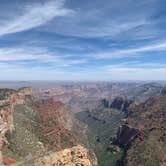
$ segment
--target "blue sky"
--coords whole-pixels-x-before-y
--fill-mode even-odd
[[[0,80],[76,80],[83,81],[88,80],[97,81],[112,81],[116,80],[120,81],[129,80],[166,80],[166,9],[165,0],[92,0],[94,1],[86,0],[30,0],[26,1],[20,0],[0,0]]]

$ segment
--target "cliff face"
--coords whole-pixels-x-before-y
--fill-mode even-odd
[[[116,140],[119,144],[124,146],[126,151],[125,157],[123,161],[123,164],[128,166],[143,165],[159,165],[163,162],[164,155],[166,152],[166,139],[165,135],[166,127],[166,96],[163,92],[162,95],[158,97],[152,99],[152,98],[146,101],[145,103],[137,105],[132,105],[134,106],[130,108],[130,114],[129,112],[128,117],[125,122],[119,130],[117,137],[117,140]]]
[[[13,118],[12,114],[14,110],[14,106],[18,104],[23,104],[25,100],[26,96],[26,95],[30,95],[32,92],[31,88],[22,88],[22,89],[17,91],[8,89],[0,89],[0,163],[2,163],[2,156],[1,151],[4,143],[8,141],[6,140],[5,136],[5,133],[8,131],[12,132],[14,129],[13,122]]]
[[[139,135],[142,133],[138,130],[139,129],[133,128],[127,125],[124,125],[120,127],[117,135],[118,141],[117,139],[118,143],[119,144],[123,146],[129,146],[132,141]]]
[[[71,117],[66,108],[65,104],[59,101],[55,101],[52,99],[48,99],[46,100],[42,100],[38,102],[36,102],[33,106],[34,111],[36,111],[39,115],[42,121],[42,123],[46,124],[47,123],[50,121],[53,123],[55,123],[55,122],[60,124],[66,126],[66,128],[70,130],[72,126],[72,121]]]
[[[67,111],[65,106],[62,102],[56,101],[53,100],[53,99],[50,99],[46,100],[42,100],[34,104],[33,109],[38,114],[40,121],[40,122],[36,129],[40,134],[42,134],[44,139],[48,140],[47,143],[47,145],[49,149],[53,149],[60,150],[67,147],[71,147],[77,144],[78,142],[77,138],[75,136],[72,132],[71,130],[73,126],[73,120],[71,116]]]
[[[132,100],[129,100],[123,97],[116,97],[112,102],[110,106],[112,108],[117,109],[123,112],[127,113],[128,109],[133,102]]]

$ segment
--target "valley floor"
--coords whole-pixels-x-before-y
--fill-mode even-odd
[[[99,166],[109,166],[109,165],[113,166],[117,164],[118,160],[120,160],[123,154],[123,149],[119,149],[121,148],[115,146],[116,145],[111,145],[111,138],[115,136],[116,136],[116,134],[120,125],[120,120],[125,116],[121,112],[117,110],[111,110],[113,111],[114,111],[114,115],[113,113],[108,122],[100,121],[96,119],[91,116],[88,115],[90,114],[86,111],[81,112],[76,114],[76,117],[83,122],[88,125],[88,130],[87,135],[88,133],[88,138],[90,145],[90,146],[94,151],[97,156]],[[112,147],[118,150],[116,151],[118,152],[110,152],[112,151],[108,148],[114,146],[116,147]],[[108,110],[106,111],[112,111],[110,110]]]

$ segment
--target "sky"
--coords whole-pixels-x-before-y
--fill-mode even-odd
[[[165,0],[74,0],[0,0],[0,80],[54,80],[93,81],[124,81],[135,80],[139,81],[156,80],[166,80],[166,7]]]

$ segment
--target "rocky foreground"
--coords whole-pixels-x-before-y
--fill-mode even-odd
[[[37,166],[50,166],[54,165],[56,166],[60,165],[71,166],[92,166],[92,164],[90,160],[89,161],[88,150],[83,147],[79,145],[71,148],[65,149],[64,150],[46,155],[43,157],[38,158],[35,160],[34,161],[34,165]]]

